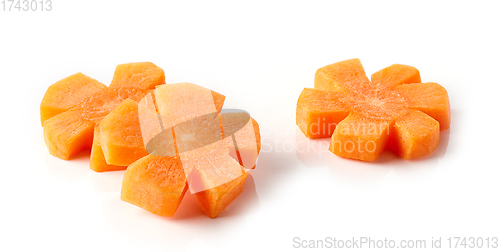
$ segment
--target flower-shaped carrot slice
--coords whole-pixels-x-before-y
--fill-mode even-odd
[[[80,73],[70,76],[50,86],[42,100],[40,108],[41,119],[44,130],[45,141],[49,151],[52,155],[62,159],[69,159],[83,150],[91,148],[93,140],[94,126],[124,100],[128,98],[139,101],[157,85],[165,83],[165,77],[162,69],[149,62],[123,64],[117,67],[112,82],[109,87]]]
[[[309,138],[315,138],[332,137],[329,150],[342,157],[367,161],[374,161],[385,149],[390,148],[405,159],[419,158],[432,152],[439,144],[439,131],[448,129],[450,125],[450,107],[447,91],[437,83],[421,83],[419,71],[414,67],[396,64],[383,69],[373,74],[370,81],[367,77],[361,64],[358,59],[352,59],[326,66],[317,70],[315,77],[315,89],[305,88],[298,99],[297,105],[296,122],[303,133]]]
[[[159,215],[172,216],[178,207],[188,187],[190,192],[195,194],[202,208],[209,217],[215,218],[235,199],[241,194],[248,174],[246,168],[251,169],[255,167],[255,162],[261,148],[259,127],[256,121],[244,112],[221,112],[225,97],[209,89],[190,83],[177,83],[157,86],[154,92],[145,96],[138,104],[138,121],[146,149],[150,154],[129,165],[126,171],[122,187],[122,196],[123,200]],[[106,121],[106,117],[101,123],[100,131]]]

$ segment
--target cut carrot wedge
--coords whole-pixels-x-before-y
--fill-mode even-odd
[[[392,65],[373,74],[370,82],[366,76],[359,59],[352,59],[337,63],[318,69],[315,78],[315,89],[304,88],[297,102],[296,122],[300,130],[309,138],[332,137],[329,150],[342,157],[366,161],[375,161],[388,146],[393,145],[393,150],[402,157],[408,159],[421,157],[429,154],[436,148],[439,141],[439,136],[436,132],[436,121],[439,130],[447,130],[450,126],[450,108],[448,94],[443,87],[435,83],[420,83],[420,72],[415,68],[410,66],[398,64]]]
[[[141,100],[143,96],[150,92],[148,88],[164,82],[163,70],[151,63],[130,63],[117,66],[113,83],[113,88],[108,88],[104,85],[80,73],[68,77],[50,86],[41,103],[41,115],[45,141],[50,154],[65,160],[69,159],[83,150],[91,149],[95,124],[103,118],[115,107],[128,98],[137,101]]]
[[[177,83],[158,86],[155,90],[153,96],[148,94],[139,103],[142,135],[151,140],[145,143],[147,151],[156,155],[178,156],[191,193],[195,193],[203,209],[209,217],[215,218],[241,193],[248,173],[244,168],[250,169],[255,168],[255,162],[261,147],[259,127],[256,121],[246,113],[232,112],[221,112],[224,96],[213,91],[191,83]],[[149,200],[156,198],[149,195],[149,191],[143,191],[142,204],[146,210],[159,209],[166,207]],[[147,181],[137,177],[138,184],[159,183],[152,178]],[[130,169],[143,161],[140,159],[129,166],[126,172],[128,175]],[[149,131],[155,132],[156,136],[151,135]]]
[[[102,150],[101,143],[100,129],[99,125],[96,125],[94,129],[94,135],[93,140],[90,157],[90,168],[95,171],[98,172],[124,170],[128,167],[125,166],[121,166],[111,165],[107,163],[104,154]]]
[[[390,123],[385,120],[375,120],[360,116],[352,112],[348,117],[340,122],[333,134],[329,150],[335,154],[342,157],[356,159],[364,161],[373,161],[377,159],[380,154],[384,151],[388,140],[390,136]]]
[[[167,84],[159,86],[155,89],[154,93],[157,109],[162,118],[164,127],[167,128],[182,122],[204,115],[220,111],[222,108],[225,97],[218,93],[211,90],[192,83],[175,83],[173,84]],[[192,104],[194,100],[197,104]]]
[[[115,107],[128,97],[134,100],[139,100],[150,91],[131,88],[122,88],[118,89],[108,89],[94,96],[89,97],[77,106],[65,112],[59,114],[45,121],[43,125],[45,141],[50,153],[55,156],[66,160],[77,154],[83,150],[90,149],[93,141],[93,133],[95,124],[107,115]]]
[[[61,80],[50,86],[43,97],[40,107],[41,121],[43,126],[44,121],[58,114],[66,111],[76,106],[86,99],[104,91],[107,87],[103,84],[81,73],[77,73]]]
[[[100,141],[105,158],[107,163],[111,165],[127,166],[148,154],[143,143],[138,113],[138,102],[131,99],[126,99],[121,104],[116,107],[105,117],[100,122]]]
[[[261,147],[259,126],[257,122],[247,114],[243,112],[235,112],[231,113],[222,113],[220,119],[222,125],[223,137],[231,137],[233,144],[229,147],[230,151],[230,156],[239,161],[242,166],[247,169],[254,169]],[[242,128],[241,125],[245,125]]]
[[[343,100],[344,92],[328,91],[317,89],[305,88],[300,95],[297,103],[296,122],[302,132],[309,138],[322,138],[331,136],[339,122],[348,117],[349,111]]]
[[[375,73],[371,75],[371,80],[373,84],[378,85],[384,88],[393,88],[399,85],[403,84],[416,83],[420,83],[421,81],[419,70],[411,66],[404,65],[398,64],[394,64]]]
[[[81,111],[78,109],[73,109],[59,114],[49,119],[44,122],[44,136],[45,142],[50,154],[59,158],[66,160],[82,151],[90,148],[92,144],[94,127],[96,123],[81,117]]]
[[[450,106],[447,92],[445,88],[436,83],[417,83],[413,84],[401,85],[396,87],[396,91],[404,97],[408,102],[410,108],[419,110],[427,114],[439,122],[441,131],[449,129],[451,121],[451,117]]]
[[[203,209],[207,215],[211,218],[215,218],[232,202],[242,193],[246,179],[248,176],[248,172],[243,171],[242,175],[231,181],[213,188],[196,193],[196,196]]]
[[[439,122],[421,111],[415,110],[410,110],[409,112],[395,121],[394,128],[394,139],[392,146],[395,152],[405,159],[411,159],[425,156],[433,152],[437,147],[439,143]]]
[[[164,157],[149,155],[138,160],[128,167],[123,179],[121,195],[122,200],[137,206],[158,215],[172,217],[175,213],[181,202],[188,187],[186,178],[179,157]]]
[[[315,76],[314,87],[318,89],[336,91],[344,91],[352,87],[361,83],[368,83],[369,79],[367,78],[363,67],[359,59],[352,59],[340,62],[323,67],[317,70]]]
[[[64,79],[52,85],[45,95],[40,106],[40,111],[45,141],[50,154],[63,159],[69,159],[83,150],[91,149],[90,168],[97,172],[126,170],[122,185],[121,198],[125,201],[162,216],[173,216],[177,210],[187,189],[196,194],[197,198],[206,214],[212,218],[217,217],[242,191],[248,174],[247,169],[254,169],[261,146],[259,124],[247,113],[232,112],[228,113],[221,111],[225,99],[223,95],[206,88],[189,83],[165,84],[165,76],[162,69],[148,62],[117,65],[112,82],[108,87],[80,73]]]
[[[137,63],[131,63],[118,65],[115,70],[112,82],[109,86],[111,88],[118,88],[131,87],[139,89],[152,89],[156,86],[165,83],[165,75],[163,70],[152,63],[148,62],[139,62]]]

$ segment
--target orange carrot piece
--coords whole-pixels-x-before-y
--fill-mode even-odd
[[[117,106],[105,117],[100,122],[100,141],[105,158],[107,163],[111,165],[126,166],[147,155],[148,155],[143,142],[138,113],[138,102],[129,99],[125,99],[121,104]]]
[[[83,100],[96,94],[104,91],[107,87],[103,84],[81,73],[77,73],[61,80],[50,86],[47,90],[42,100],[40,107],[41,122],[43,127],[44,121],[54,116],[70,109],[81,103]]]
[[[141,89],[151,89],[158,85],[165,83],[165,75],[164,70],[150,62],[139,62],[137,63],[133,63],[121,64],[116,67],[112,82],[109,86],[111,88],[116,88],[131,87]]]
[[[369,82],[369,80],[366,76],[364,69],[359,59],[352,59],[339,62],[323,67],[317,70],[315,75],[314,86],[317,89],[336,91],[344,91],[354,86]]]
[[[441,85],[434,83],[420,83],[420,72],[415,68],[407,65],[395,64],[374,73],[371,77],[371,82],[366,78],[363,67],[357,58],[336,63],[317,70],[315,78],[315,89],[304,89],[298,99],[296,114],[296,123],[307,138],[332,137],[330,149],[333,153],[342,157],[367,161],[374,161],[388,146],[393,145],[393,150],[404,158],[418,158],[429,154],[436,148],[439,141],[439,135],[435,129],[445,130],[450,127],[451,117],[449,100],[447,92]]]
[[[94,129],[94,134],[90,158],[90,168],[95,171],[98,172],[124,170],[128,167],[127,166],[123,166],[111,165],[107,163],[104,154],[102,150],[101,142],[100,129],[99,125],[96,125]]]
[[[367,119],[352,112],[347,118],[340,122],[333,134],[329,150],[335,154],[342,157],[356,159],[364,161],[373,161],[377,159],[380,154],[384,151],[388,140],[390,136],[390,122],[383,120],[375,120]]]
[[[410,159],[422,157],[428,155],[436,149],[439,143],[439,122],[421,111],[415,110],[410,110],[409,112],[395,121],[394,128],[394,134],[392,146],[393,150],[402,157],[406,159]]]
[[[320,90],[318,89],[305,88],[300,95],[297,103],[296,122],[302,132],[309,138],[321,138],[328,137],[332,135],[338,123],[348,116],[349,112],[345,104],[343,104],[342,98],[344,94],[340,92]]]
[[[394,64],[379,71],[371,75],[371,80],[373,84],[382,86],[384,88],[393,88],[399,85],[403,84],[416,83],[420,83],[421,81],[419,70],[411,66],[404,65],[398,64]]]
[[[448,96],[446,89],[437,83],[417,83],[413,84],[407,84],[396,87],[396,91],[402,95],[408,102],[410,108],[419,110],[429,115],[440,123],[440,130],[446,130],[450,128],[451,116],[450,106]]]
[[[123,179],[121,195],[121,199],[126,202],[130,203],[158,215],[172,217],[175,213],[181,202],[188,187],[186,178],[179,156],[173,157],[148,155],[138,160],[129,166],[126,171]]]

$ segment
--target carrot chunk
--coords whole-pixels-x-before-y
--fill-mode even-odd
[[[439,130],[449,129],[451,121],[450,105],[447,92],[441,85],[434,83],[421,83],[419,70],[408,65],[394,64],[375,73],[371,76],[371,81],[366,77],[363,67],[358,59],[351,59],[326,66],[317,70],[315,77],[314,89],[305,88],[300,95],[297,103],[296,122],[300,130],[309,138],[332,137],[329,150],[338,156],[365,161],[375,161],[388,146],[400,156],[408,159],[421,157],[429,154],[436,148],[439,142]]]

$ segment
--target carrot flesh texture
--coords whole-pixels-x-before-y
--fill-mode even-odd
[[[127,166],[131,164],[135,161],[147,155],[148,155],[144,146],[141,133],[138,111],[138,102],[129,99],[125,99],[121,104],[116,107],[105,117],[100,122],[100,140],[103,153],[108,164],[122,166]]]
[[[185,146],[177,148],[189,150],[180,153],[180,157],[184,157],[184,160],[192,160],[185,163],[179,157],[182,175],[188,183],[190,188],[196,192],[197,198],[206,214],[212,218],[216,217],[242,192],[248,173],[242,168],[238,162],[227,155],[225,146],[232,141],[228,137],[208,145],[192,150]],[[175,99],[180,99],[184,102],[194,100],[201,100],[194,97],[186,100],[184,96],[197,96],[198,92],[191,93],[189,89],[196,91],[198,87],[187,85],[188,88],[183,88],[184,84],[169,84],[168,88],[160,87],[154,93],[164,125],[174,125],[173,121],[180,121],[188,119],[192,119],[201,112],[193,111],[185,113],[178,113],[182,108]],[[165,189],[149,190],[139,188],[141,196],[131,199],[129,189],[125,189],[126,185],[124,177],[124,187],[122,194],[124,200],[157,214],[164,215],[167,205],[155,202],[155,193],[162,191],[166,194]],[[181,139],[183,131],[196,130],[197,124],[188,124],[183,126],[188,128],[173,127],[177,144],[189,145],[189,138],[185,142]],[[251,123],[256,144],[257,152],[260,151],[260,136],[258,124],[251,117]],[[151,163],[143,158],[130,165],[126,173],[128,180],[138,175],[127,175],[137,166],[142,166],[137,163]],[[147,181],[138,177],[133,187],[138,188],[137,184],[141,184],[143,188],[154,181]],[[226,116],[233,117],[238,115],[224,113],[224,119],[213,118],[219,129]],[[223,104],[217,104],[205,108],[210,110],[202,112],[206,113],[217,111]],[[244,138],[241,146],[243,149],[247,146]],[[231,131],[231,123],[225,130]],[[176,95],[183,92],[185,95]],[[214,92],[206,94],[211,96]],[[174,215],[171,212],[168,216]],[[205,97],[210,101],[210,97]],[[214,101],[218,100],[214,97]]]
[[[142,62],[121,65],[117,66],[110,88],[81,74],[75,75],[71,85],[67,84],[68,80],[62,80],[66,85],[56,84],[47,93],[41,105],[41,115],[45,138],[50,154],[67,160],[84,149],[91,149],[90,169],[99,172],[126,169],[122,190],[122,199],[159,215],[173,216],[188,188],[186,173],[179,156],[173,157],[162,157],[150,155],[139,150],[144,150],[143,142],[138,140],[136,133],[140,131],[137,102],[148,93],[150,89],[165,82],[164,72],[152,63]],[[206,213],[213,218],[220,214],[242,191],[248,174],[238,162],[226,155],[222,155],[228,148],[217,148],[207,148],[208,153],[215,153],[216,158],[208,161],[221,165],[203,165],[193,174],[198,174],[200,183],[211,184],[209,189],[198,192],[197,197]],[[258,154],[261,147],[259,127],[256,121],[251,118],[250,127],[254,132],[234,133],[234,137],[240,137],[240,152],[250,149]],[[208,93],[207,99],[211,105],[201,112],[220,112],[225,98],[222,94],[204,88]],[[49,99],[57,95],[71,97],[70,101],[55,102]],[[80,88],[79,92],[69,93],[62,88],[69,88],[74,91],[78,85],[89,89]],[[179,118],[175,115],[166,121],[186,120],[185,113]],[[255,146],[249,147],[248,139],[243,137],[250,133]],[[229,138],[214,144],[229,146]],[[194,84],[189,84],[192,90],[191,95],[195,95],[200,88],[192,88]],[[188,117],[200,116],[200,110],[195,113],[187,113]],[[232,177],[227,175],[231,173],[228,169],[235,172]],[[182,99],[191,103],[195,99]],[[159,106],[160,114],[165,107]],[[155,96],[165,94],[155,92]],[[117,136],[127,135],[126,139]],[[223,134],[222,124],[219,131]],[[49,105],[60,105],[54,108]],[[83,85],[87,81],[89,85]]]
[[[316,71],[314,84],[316,89],[328,90],[335,91],[344,91],[355,86],[364,85],[370,82],[366,75],[363,67],[359,59],[351,59],[332,64],[321,68]]]
[[[368,119],[356,114],[351,113],[347,118],[340,122],[332,137],[332,138],[329,150],[335,154],[342,157],[366,161],[375,161],[385,149],[390,136],[390,122],[383,120],[378,120]]]
[[[225,99],[225,96],[217,92],[213,91],[211,91],[212,95],[216,108],[218,112],[221,112]]]
[[[199,165],[198,173],[191,173],[192,177],[197,177],[198,181],[188,180],[191,182],[204,184],[207,189],[202,191],[196,192],[197,199],[205,212],[210,218],[215,218],[231,203],[240,195],[243,190],[246,179],[248,176],[248,172],[244,170],[242,164],[236,164],[235,159],[229,158],[227,154],[222,153],[218,155],[213,155],[210,162],[222,164],[225,170],[216,169],[212,166],[208,165]],[[250,117],[251,122],[246,126],[235,134],[236,135],[238,147],[243,163],[245,163],[245,155],[249,159],[256,158],[260,150],[260,138],[259,127],[256,121]],[[221,120],[223,127],[223,132],[235,132],[232,128],[234,121],[238,120],[238,113],[222,114]],[[223,135],[226,137],[217,144],[224,146],[225,145],[230,146],[232,136]],[[223,183],[217,181],[227,181],[228,177],[235,178],[227,182]],[[245,164],[252,163],[255,169],[255,159]],[[253,126],[245,130],[249,124]],[[240,137],[238,137],[238,133],[242,133]],[[240,174],[236,177],[229,175],[235,175]],[[223,143],[228,141],[228,145]],[[218,186],[213,187],[210,184]],[[255,132],[248,132],[252,130]]]
[[[436,149],[439,143],[439,122],[423,112],[416,110],[410,110],[409,112],[395,121],[393,133],[393,142],[391,146],[392,148],[397,154],[406,159],[410,159],[419,158],[428,155]]]
[[[116,88],[131,87],[141,89],[151,89],[158,85],[165,83],[165,74],[163,70],[152,63],[148,62],[139,62],[137,63],[130,63],[118,65],[115,70],[112,82],[109,86],[111,88]]]
[[[188,188],[186,177],[179,156],[172,157],[148,155],[138,160],[129,166],[126,171],[123,179],[121,195],[121,199],[126,202],[130,203],[158,215],[172,217],[178,208]]]
[[[154,90],[154,94],[158,111],[162,118],[165,129],[171,127],[179,123],[204,115],[220,111],[222,107],[224,99],[222,95],[200,86],[190,83],[177,83],[173,84],[167,84],[159,86]],[[198,106],[191,106],[194,100],[197,102]]]
[[[407,65],[395,64],[385,68],[373,74],[370,82],[366,77],[361,62],[357,58],[336,63],[317,70],[315,77],[315,89],[304,89],[298,99],[297,106],[296,123],[307,138],[316,138],[332,136],[330,150],[339,156],[366,161],[374,161],[384,149],[392,144],[404,158],[417,158],[429,153],[436,147],[435,132],[423,139],[430,142],[426,144],[422,142],[422,150],[412,146],[398,145],[396,139],[401,132],[422,132],[419,128],[409,123],[408,114],[417,115],[413,110],[421,111],[438,122],[440,130],[449,129],[451,120],[449,99],[446,90],[437,83],[421,83],[420,72],[415,68]],[[363,125],[367,130],[372,131],[370,124],[374,124],[378,129],[377,133],[367,135],[353,130],[352,125],[356,127]],[[428,123],[429,131],[434,132],[434,124]],[[394,128],[395,122],[399,119],[398,125],[407,125]],[[388,134],[378,134],[386,130]],[[404,122],[399,118],[407,118]],[[366,150],[367,144],[372,145]],[[407,129],[414,126],[416,129]],[[322,121],[326,122],[318,125]]]
[[[401,84],[418,83],[422,82],[421,81],[419,70],[414,67],[400,64],[394,64],[379,71],[371,75],[371,80],[373,84],[378,85],[382,88],[386,88],[391,89]]]
[[[349,112],[342,100],[344,95],[342,92],[328,91],[316,89],[306,88],[300,94],[297,104],[296,122],[302,132],[309,138],[319,138],[330,137],[333,133],[337,124],[348,116]]]
[[[211,127],[212,123],[206,124],[207,128],[218,128],[222,135],[215,134],[221,139],[208,145],[189,151],[189,138],[183,139],[184,132],[189,132],[200,125],[190,123],[182,126],[189,129],[185,129],[174,126],[177,149],[186,151],[179,151],[182,163],[191,191],[195,193],[200,204],[207,215],[212,218],[217,217],[242,191],[248,174],[237,161],[229,156],[229,152],[233,136],[224,136],[224,132],[233,132],[232,125],[238,124],[231,120],[237,120],[239,115],[235,113],[222,113],[219,118],[210,118],[218,127]],[[207,89],[188,83],[160,85],[155,91],[155,96],[158,109],[166,128],[181,122],[185,122],[194,118],[220,111],[223,104],[223,96],[212,91],[207,94]],[[252,119],[244,128],[234,134],[237,139],[239,152],[253,151],[256,156],[260,150],[260,136],[258,124]],[[196,100],[198,106],[193,110],[188,109],[192,100]],[[249,135],[254,141],[253,146],[247,142]],[[245,132],[246,126],[250,129],[254,132]],[[241,135],[242,131],[249,134]],[[214,137],[210,134],[209,138]]]
[[[59,114],[45,121],[43,125],[45,141],[50,153],[59,158],[67,160],[78,153],[83,150],[90,149],[93,141],[93,133],[95,124],[103,118],[115,107],[128,97],[135,100],[139,100],[150,91],[146,90],[140,90],[132,88],[122,88],[120,89],[109,89],[86,99],[77,106],[65,112]]]
[[[125,166],[121,166],[111,165],[107,163],[103,152],[102,149],[100,141],[101,138],[100,133],[100,129],[99,124],[95,126],[94,131],[94,135],[93,140],[90,157],[90,168],[95,171],[98,172],[124,170],[128,167]]]
[[[44,132],[44,138],[50,154],[64,160],[68,160],[73,156],[79,153],[80,151],[88,149],[91,147],[92,143],[94,123],[81,117],[81,114],[79,110],[70,110],[59,114],[45,121],[43,126]]]
[[[215,218],[232,202],[242,193],[246,179],[248,176],[248,172],[244,171],[243,170],[243,174],[237,178],[231,181],[213,188],[199,192],[195,194],[202,208],[205,212],[210,218]]]
[[[229,148],[233,143],[231,138],[226,138],[205,146],[192,150],[180,153],[182,164],[187,177],[191,192],[194,193],[210,189],[228,182],[242,175],[243,171],[239,162],[230,156]],[[176,142],[178,138],[176,134]]]
[[[193,193],[214,187],[227,182],[241,175],[241,171],[239,163],[230,157],[228,147],[231,139],[222,139],[222,131],[217,108],[211,90],[202,87],[191,83],[178,83],[176,84],[168,84],[160,86],[154,91],[157,107],[163,124],[166,129],[173,127],[173,131],[175,136],[175,141],[190,188]],[[196,106],[192,106],[193,101],[197,102]],[[217,176],[223,174],[228,176]]]
[[[256,161],[261,149],[261,145],[259,125],[253,118],[249,118],[246,113],[239,112],[237,113],[225,113],[221,114],[220,120],[222,128],[223,137],[231,137],[236,145],[230,146],[230,155],[236,160],[241,161],[240,164],[246,169],[254,169],[256,165]],[[240,128],[244,123],[244,126]]]
[[[402,95],[408,102],[410,108],[419,110],[430,116],[439,122],[440,126],[440,130],[446,130],[450,128],[451,120],[451,114],[448,94],[445,88],[436,83],[415,83],[413,84],[406,84],[395,87],[395,91]]]
[[[40,112],[42,127],[44,122],[44,121],[56,115],[66,111],[76,106],[85,99],[103,91],[107,88],[105,85],[81,73],[77,73],[61,80],[55,83],[48,88],[42,100],[40,107]]]
[[[352,111],[366,118],[377,120],[383,120],[392,121],[396,118],[405,113],[408,108],[406,100],[394,91],[390,90],[379,91],[377,90],[366,90],[362,89],[355,92],[348,92],[345,98],[345,102],[350,109]]]
[[[82,74],[76,74],[60,81],[50,87],[42,101],[41,108],[45,142],[51,154],[62,159],[69,159],[83,150],[91,148],[94,128],[96,123],[106,116],[110,111],[124,100],[128,98],[138,101],[150,91],[144,88],[164,82],[164,75],[162,70],[151,63],[133,63],[118,65],[113,84],[113,88],[108,88],[104,85]],[[67,110],[49,118],[44,120],[43,119],[53,112],[46,112],[49,105],[57,102],[61,104],[60,107]],[[151,76],[146,77],[144,76],[151,73]]]
[[[246,179],[249,173],[243,169],[243,166],[235,164],[229,166],[226,162],[225,170],[214,169],[207,166],[199,170],[197,183],[209,184],[210,183],[219,185],[196,193],[197,198],[205,213],[211,218],[215,218],[231,203],[240,195],[243,190]],[[256,121],[250,117],[254,132],[248,132],[240,136],[248,136],[250,133],[255,135],[246,139],[237,137],[238,148],[244,163],[247,155],[250,159],[256,157],[261,149],[259,127]],[[236,113],[232,114],[222,114],[223,132],[232,132],[230,120],[237,120],[238,115]],[[234,174],[238,174],[237,167],[240,171],[239,176],[223,184],[217,182],[216,179],[225,179],[230,175],[226,168],[230,167]],[[216,161],[210,161],[217,163],[217,160],[224,160],[234,163],[235,159],[228,159],[227,155],[219,155]],[[226,138],[220,142],[228,141],[230,136],[225,136]],[[246,131],[243,127],[242,131]],[[254,164],[252,168],[256,168]]]
[[[252,122],[255,132],[255,136],[257,144],[257,149],[258,153],[260,153],[261,147],[261,141],[260,128],[258,123],[257,122],[257,121],[252,118],[251,117]]]

